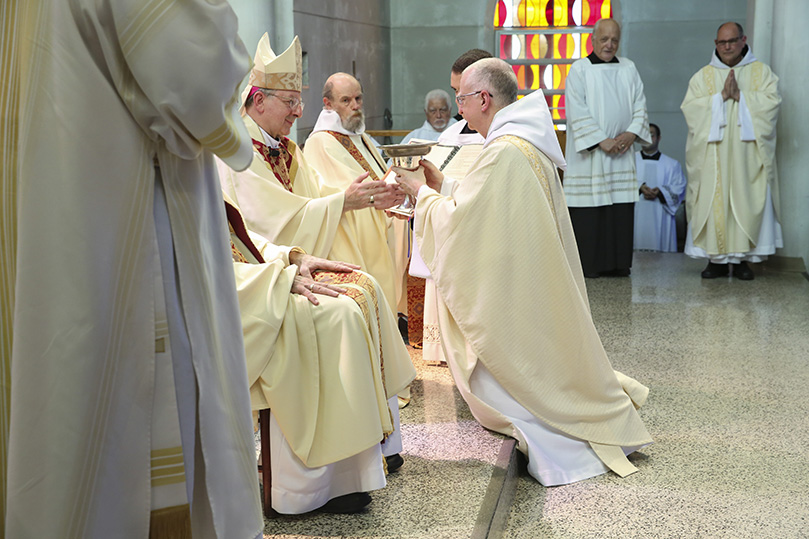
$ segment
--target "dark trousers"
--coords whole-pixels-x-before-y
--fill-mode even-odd
[[[577,243],[583,271],[587,275],[594,275],[619,270],[628,270],[632,263],[634,232],[634,202],[595,207],[570,207],[569,211]]]

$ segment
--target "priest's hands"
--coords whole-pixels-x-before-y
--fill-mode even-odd
[[[360,269],[357,265],[336,261],[332,261],[295,251],[289,254],[290,263],[299,266],[298,274],[295,278],[290,293],[302,295],[315,305],[320,303],[314,294],[320,294],[335,297],[347,291],[343,288],[322,282],[318,282],[313,279],[313,273],[319,270],[345,273]]]
[[[599,143],[600,149],[609,155],[622,155],[633,148],[632,146],[636,138],[636,134],[629,132],[624,132],[613,139],[611,138],[607,138]]]
[[[419,163],[424,169],[424,174],[427,186],[440,193],[444,178],[444,174],[431,162],[425,159],[421,159]]]
[[[366,172],[357,177],[345,191],[345,199],[343,207],[344,212],[371,207],[382,210],[399,205],[404,201],[405,194],[395,185],[388,185],[384,180],[374,181],[365,181],[369,174]]]
[[[392,169],[396,174],[395,179],[403,191],[407,194],[414,197],[416,196],[420,188],[427,183],[425,171],[425,167],[421,163],[426,163],[423,159],[418,168],[414,170],[410,170],[398,167],[392,167]],[[434,170],[438,170],[433,167]]]
[[[658,197],[660,193],[659,188],[649,188],[645,183],[639,188],[642,194],[646,200],[654,200]]]
[[[724,87],[722,91],[722,96],[723,100],[732,99],[736,101],[740,101],[740,92],[737,80],[736,81],[734,70],[730,69],[729,73],[726,79]]]

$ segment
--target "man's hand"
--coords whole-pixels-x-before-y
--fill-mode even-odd
[[[366,172],[356,178],[349,187],[345,190],[345,199],[343,207],[343,212],[372,207],[379,209],[386,209],[400,204],[404,199],[404,194],[395,186],[386,184],[385,181],[380,180],[376,181],[365,181],[369,174]]]
[[[740,99],[740,92],[737,80],[736,81],[734,70],[730,68],[730,71],[726,79],[722,92],[722,96],[723,100],[734,99],[732,100],[739,101]]]
[[[340,261],[332,261],[296,251],[292,251],[289,256],[290,263],[298,266],[299,270],[299,274],[309,279],[313,279],[313,273],[318,270],[344,273],[348,273],[360,269],[360,266]]]
[[[653,200],[658,196],[655,192],[656,188],[654,190],[650,188],[644,183],[640,188],[641,193],[646,200]]]
[[[619,149],[616,143],[616,139],[608,138],[599,143],[598,145],[603,152],[609,155],[617,154]]]
[[[615,138],[615,142],[618,150],[617,154],[621,155],[632,149],[632,146],[636,138],[636,134],[629,132],[624,132],[619,135]]]
[[[426,184],[425,173],[425,169],[423,166],[419,166],[416,170],[410,170],[398,167],[392,167],[392,169],[396,174],[395,179],[404,191],[407,194],[415,197],[421,187]]]
[[[426,184],[431,188],[440,193],[444,178],[444,174],[431,162],[425,159],[420,159],[419,164],[423,167]]]
[[[320,294],[335,297],[347,291],[343,288],[322,282],[318,282],[313,279],[313,273],[319,270],[346,273],[361,268],[357,265],[336,261],[331,261],[295,251],[289,254],[290,263],[298,266],[298,274],[295,278],[291,289],[291,293],[305,296],[314,306],[319,304],[315,294]]]
[[[301,275],[297,275],[294,280],[290,293],[294,294],[303,295],[314,305],[319,305],[319,301],[315,294],[320,294],[332,297],[336,297],[346,292],[345,289],[330,284],[317,282],[312,279],[307,278]]]

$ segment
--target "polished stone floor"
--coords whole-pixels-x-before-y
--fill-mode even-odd
[[[656,442],[633,458],[639,472],[623,479],[609,474],[567,486],[544,488],[519,469],[513,499],[501,525],[489,528],[488,537],[527,538],[809,538],[809,281],[800,273],[779,273],[755,266],[756,280],[744,282],[729,278],[706,281],[699,278],[703,264],[678,254],[636,253],[631,277],[587,280],[594,320],[615,368],[635,377],[650,387],[650,397],[640,413]],[[390,478],[388,488],[373,494],[374,502],[364,514],[348,517],[319,515],[277,519],[267,524],[266,537],[437,538],[481,537],[481,514],[491,490],[491,478],[499,473],[496,460],[505,438],[480,429],[457,393],[445,368],[420,366],[412,404],[402,413],[406,463],[402,470]],[[420,363],[419,351],[413,351],[415,363]]]

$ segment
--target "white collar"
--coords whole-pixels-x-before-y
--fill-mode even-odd
[[[365,130],[365,126],[364,123],[357,132],[352,132],[345,129],[342,124],[339,114],[333,110],[323,109],[320,114],[311,134],[321,131],[335,131],[342,134],[350,136],[357,136],[362,134]]]
[[[734,66],[729,66],[723,63],[717,55],[715,49],[711,56],[711,60],[709,65],[719,69],[728,69],[741,67],[748,64],[752,63],[756,61],[756,59],[752,52],[752,49],[748,44],[748,48],[747,52],[740,62]]]
[[[524,139],[539,149],[561,169],[566,171],[566,162],[553,126],[552,120],[544,94],[540,89],[535,91],[498,111],[492,121],[484,144],[484,148],[497,138],[504,135],[514,135]]]

